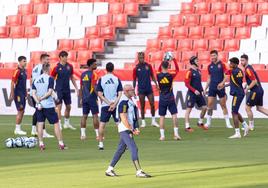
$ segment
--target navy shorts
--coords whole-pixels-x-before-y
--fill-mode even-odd
[[[239,110],[240,107],[244,97],[244,95],[239,95],[237,96],[233,96],[232,105],[232,113],[238,114]]]
[[[25,96],[23,95],[15,95],[14,99],[17,111],[24,111],[25,110],[26,100]]]
[[[220,90],[219,90],[216,88],[210,87],[208,92],[208,96],[210,97],[214,97],[219,96],[217,97],[222,98],[226,96],[225,88],[224,88]]]
[[[148,89],[144,90],[142,89],[138,89],[138,93],[139,95],[143,95],[147,96],[151,94],[153,94],[153,93],[152,89]]]
[[[97,100],[94,101],[93,99],[92,101],[82,102],[82,105],[83,115],[88,115],[90,112],[94,115],[99,113],[99,110]]]
[[[119,122],[119,120],[116,116],[116,109],[113,111],[108,111],[109,107],[110,106],[105,106],[101,108],[101,111],[100,122],[106,123],[109,122],[111,116],[113,116],[114,122],[117,123]]]
[[[37,109],[36,113],[37,121],[38,122],[45,122],[46,118],[50,124],[53,124],[58,123],[59,119],[58,120],[58,116],[55,110],[55,108],[44,108],[40,110]]]
[[[57,99],[57,104],[62,104],[63,100],[65,105],[70,105],[71,103],[71,92],[57,92],[58,100]]]
[[[254,91],[250,91],[249,96],[248,96],[246,104],[249,106],[263,106],[263,97],[264,93],[262,89],[261,91],[257,91],[257,92]]]
[[[189,92],[187,94],[187,108],[193,108],[196,103],[199,108],[203,106],[206,106],[206,102],[204,96],[202,94],[198,95],[193,94],[195,93]]]
[[[167,111],[167,108],[171,114],[172,115],[176,114],[177,112],[177,104],[176,106],[175,100],[165,101],[164,101],[160,99],[159,104],[159,115],[161,116],[165,116]]]

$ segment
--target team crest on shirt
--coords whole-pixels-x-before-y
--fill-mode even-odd
[[[191,106],[191,102],[189,100],[188,105],[189,106]]]
[[[66,70],[70,70],[70,66],[68,64],[66,68],[68,69]]]
[[[219,64],[218,66],[219,70],[221,68],[221,64]]]
[[[60,72],[62,69],[63,68],[59,68]]]
[[[149,67],[147,66],[144,67],[146,68],[144,69],[149,70]]]
[[[138,71],[141,71],[140,67],[139,69],[138,67]]]

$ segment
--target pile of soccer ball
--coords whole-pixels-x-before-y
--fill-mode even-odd
[[[5,146],[8,148],[23,148],[21,147],[29,148],[33,148],[37,145],[38,141],[37,143],[37,138],[33,137],[28,137],[24,136],[26,137],[18,137],[14,139],[15,138],[9,138],[5,140]]]

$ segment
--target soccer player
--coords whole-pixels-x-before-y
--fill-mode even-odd
[[[81,140],[85,140],[86,138],[86,124],[89,112],[91,111],[93,118],[93,125],[95,130],[96,138],[98,141],[99,139],[99,135],[98,131],[99,127],[99,122],[98,115],[99,111],[98,106],[98,102],[96,88],[98,76],[97,75],[97,74],[93,71],[97,69],[96,59],[88,59],[87,63],[88,69],[88,70],[82,73],[80,83],[80,89],[79,94],[81,98],[82,96],[82,105],[83,115],[81,119]]]
[[[16,107],[17,111],[16,120],[16,126],[14,132],[15,135],[26,135],[27,133],[21,129],[21,124],[24,114],[25,107],[26,103],[27,91],[26,84],[27,78],[27,74],[26,70],[27,60],[25,56],[19,56],[18,59],[18,67],[15,71],[13,75],[11,83],[11,87],[10,100],[14,100],[15,102]]]
[[[157,88],[159,88],[159,87],[155,78],[152,66],[144,61],[144,52],[139,52],[138,55],[138,59],[139,63],[136,66],[133,71],[133,84],[134,90],[136,87],[136,82],[138,79],[138,94],[141,107],[141,114],[142,122],[141,127],[145,127],[146,126],[145,117],[145,97],[147,97],[149,101],[151,107],[152,121],[151,125],[156,127],[160,127],[156,121],[155,117],[155,113],[154,96],[151,82],[151,78],[153,80]]]
[[[243,71],[239,68],[238,67],[239,63],[239,59],[235,57],[234,57],[229,60],[230,62],[230,69],[231,67],[230,74],[230,95],[233,96],[232,105],[232,113],[233,121],[235,129],[235,134],[229,137],[229,138],[233,139],[234,138],[241,138],[240,130],[239,125],[239,121],[243,122],[244,132],[244,136],[247,136],[248,134],[248,130],[249,130],[248,126],[244,120],[239,112],[239,109],[245,95],[243,87],[243,80],[244,76]]]
[[[246,110],[249,120],[249,126],[250,130],[254,130],[254,122],[253,118],[252,107],[256,106],[257,111],[258,111],[268,116],[268,109],[263,107],[263,99],[264,91],[262,87],[261,83],[258,76],[256,72],[250,64],[249,66],[248,60],[248,56],[245,54],[243,54],[240,60],[243,67],[245,67],[245,76],[247,84],[245,91],[246,95],[249,91],[248,99],[247,97],[246,104]]]
[[[189,70],[187,71],[185,79],[185,84],[188,89],[187,96],[187,107],[185,115],[185,130],[188,132],[192,132],[195,130],[190,127],[190,122],[189,117],[192,110],[192,109],[196,103],[201,110],[200,117],[197,124],[198,126],[199,127],[205,130],[207,130],[203,123],[203,119],[206,113],[207,108],[203,90],[201,76],[201,72],[198,67],[198,57],[194,56],[190,58],[190,62],[191,66]]]
[[[105,173],[107,177],[108,176],[114,177],[118,175],[114,171],[115,164],[116,165],[127,148],[130,151],[133,163],[136,169],[136,177],[147,178],[151,177],[150,175],[142,171],[141,167],[140,166],[138,155],[138,149],[135,142],[133,137],[134,135],[138,135],[140,133],[138,127],[138,118],[137,116],[138,110],[135,104],[132,99],[133,96],[134,98],[135,93],[135,89],[130,85],[125,85],[124,88],[124,94],[119,102],[118,111],[120,122],[118,126],[118,131],[120,135],[120,139],[117,150],[115,153],[113,158],[108,168]]]
[[[210,127],[211,126],[211,122],[213,111],[213,107],[217,96],[219,97],[220,101],[221,108],[222,108],[227,128],[232,128],[232,126],[229,119],[228,111],[226,105],[226,101],[225,84],[227,78],[226,73],[228,73],[227,67],[226,66],[223,62],[218,59],[218,53],[215,49],[210,52],[211,59],[211,63],[208,67],[208,78],[207,83],[205,89],[206,93],[208,89],[208,102],[207,107],[208,105],[207,116],[207,121],[205,125],[206,127]]]
[[[35,101],[32,96],[32,84],[36,78],[40,76],[43,72],[42,71],[43,64],[49,64],[49,55],[47,54],[41,54],[40,59],[40,63],[35,66],[32,70],[32,73],[30,81],[31,91],[30,93],[32,101],[33,106],[35,109],[35,111],[32,117],[32,128],[31,135],[33,136],[37,136],[37,131],[36,126],[37,122],[36,113],[36,105]],[[46,129],[45,128],[45,123],[43,129],[43,137],[46,138],[53,138],[54,136],[47,133]]]
[[[160,90],[159,108],[160,122],[160,141],[164,141],[165,139],[165,129],[164,125],[165,117],[167,110],[168,109],[172,116],[172,120],[174,129],[174,139],[177,140],[181,140],[181,138],[179,135],[178,129],[177,108],[174,95],[173,92],[173,80],[179,71],[179,68],[176,59],[172,58],[175,65],[175,71],[171,72],[168,71],[169,63],[168,61],[163,61],[158,70],[159,72],[157,75],[157,80],[159,84]]]
[[[36,110],[37,123],[38,135],[40,151],[45,149],[45,145],[43,141],[43,127],[46,119],[48,120],[50,124],[54,124],[54,131],[59,143],[59,149],[63,150],[67,149],[63,141],[61,130],[59,125],[59,121],[58,116],[55,110],[55,104],[54,100],[52,96],[54,86],[54,82],[53,78],[49,76],[50,69],[50,65],[48,64],[43,64],[42,66],[43,74],[42,74],[34,80],[32,87],[33,91],[33,97],[35,101],[37,104],[37,112]]]
[[[117,117],[116,116],[116,107],[122,95],[122,91],[123,91],[122,85],[120,79],[114,75],[113,76],[114,64],[110,62],[106,64],[106,68],[107,74],[99,79],[97,87],[98,95],[102,102],[101,113],[99,131],[99,149],[102,150],[104,149],[103,139],[104,137],[104,129],[107,122],[109,122],[111,116],[113,116],[115,124],[118,125],[119,121]]]
[[[51,75],[53,76],[56,81],[56,85],[55,90],[57,94],[58,98],[57,103],[57,108],[60,127],[61,125],[61,117],[62,101],[64,101],[66,107],[64,115],[65,119],[63,128],[67,129],[68,128],[73,130],[77,129],[71,125],[70,122],[71,99],[71,94],[69,80],[71,79],[72,82],[75,88],[77,95],[78,93],[78,89],[74,76],[73,70],[73,66],[67,62],[68,54],[66,51],[60,51],[59,56],[60,62],[56,65],[52,71]]]

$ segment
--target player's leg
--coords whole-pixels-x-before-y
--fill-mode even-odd
[[[240,123],[242,123],[242,130],[244,130],[244,136],[247,136],[248,135],[249,127],[247,123],[244,119],[240,113],[238,113],[238,118]]]
[[[36,103],[33,97],[31,97],[32,106],[35,110],[33,115],[32,118],[32,126],[31,135],[33,136],[37,136],[37,127],[36,129],[37,124],[36,111]]]
[[[66,107],[65,109],[64,116],[64,128],[68,128],[72,130],[76,130],[76,128],[70,124],[70,119],[71,103],[71,93],[64,93],[63,96],[64,103]]]
[[[218,95],[220,99],[220,105],[222,109],[224,117],[226,124],[226,128],[233,128],[230,122],[228,111],[226,104],[227,98],[225,91],[225,89],[220,90],[218,91]]]
[[[207,105],[205,99],[203,95],[201,95],[197,96],[196,105],[197,103],[197,105],[200,109],[200,114],[199,119],[197,123],[197,126],[203,129],[203,130],[207,130],[209,129],[205,126],[204,125],[203,121],[206,113],[207,111]]]
[[[258,111],[266,115],[267,117],[268,115],[268,109],[267,109],[262,106],[258,106],[256,107],[257,111]]]
[[[257,97],[256,107],[257,111],[258,111],[266,115],[267,117],[268,115],[268,109],[263,107],[263,98],[264,92],[262,91],[260,92],[258,92]]]
[[[43,128],[45,120],[45,115],[43,113],[43,109],[41,110],[36,110],[37,124],[37,131],[38,135],[39,145],[40,150],[44,150],[45,148],[45,146],[43,140]]]
[[[139,92],[139,98],[141,109],[140,108],[141,112],[141,116],[142,122],[141,126],[143,129],[146,125],[145,118],[145,95],[144,94],[140,94]]]
[[[25,97],[21,96],[15,96],[15,104],[17,109],[16,122],[16,126],[14,132],[15,135],[26,135],[27,133],[21,129],[21,125],[24,114],[25,106]]]
[[[207,112],[207,121],[205,125],[205,127],[209,128],[210,126],[211,128],[211,123],[213,111],[213,107],[215,102],[216,97],[212,96],[208,96],[208,103],[207,107],[208,105]]]
[[[168,106],[169,111],[172,116],[173,129],[174,133],[174,140],[181,140],[181,137],[179,135],[178,120],[177,115],[178,111],[177,110],[177,106],[175,102],[175,100],[173,101],[171,101]]]
[[[192,132],[195,130],[190,127],[190,114],[192,110],[192,108],[187,107],[186,111],[185,112],[185,131],[188,132]]]
[[[101,108],[100,124],[99,125],[99,150],[103,150],[104,148],[104,143],[103,145],[104,138],[104,134],[106,123],[109,122],[110,116],[111,118],[111,113],[115,113],[113,112],[107,111],[109,110],[109,106],[105,106]]]
[[[165,117],[168,105],[163,101],[160,100],[159,103],[159,111],[160,121],[159,119],[160,127],[160,136],[159,140],[162,141],[166,140],[165,139],[165,124],[164,126]]]
[[[93,115],[93,124],[96,136],[96,140],[99,140],[99,120],[98,113],[93,113],[92,111]]]
[[[80,126],[81,132],[80,138],[81,140],[85,140],[86,138],[86,124],[88,116],[88,114],[84,114],[84,112],[81,118]]]
[[[159,127],[159,125],[156,121],[155,116],[155,107],[154,98],[154,94],[152,93],[148,95],[147,96],[147,97],[149,101],[151,109],[152,119],[151,125],[155,127]]]

